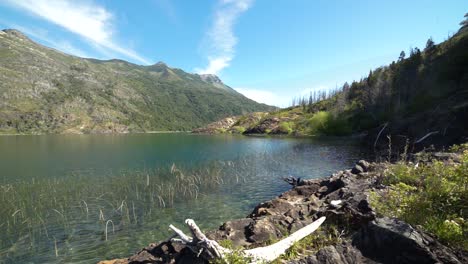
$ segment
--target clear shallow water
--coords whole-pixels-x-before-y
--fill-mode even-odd
[[[204,229],[213,229],[225,221],[246,216],[257,203],[273,198],[290,187],[279,178],[290,175],[305,178],[314,178],[327,176],[336,171],[350,166],[363,155],[357,146],[346,139],[302,138],[304,139],[249,137],[223,135],[215,136],[183,134],[136,134],[132,135],[60,135],[38,136],[0,136],[0,263],[92,263],[104,259],[127,256],[150,243],[167,238],[170,234],[167,227],[171,223],[182,228],[185,218],[194,218]]]

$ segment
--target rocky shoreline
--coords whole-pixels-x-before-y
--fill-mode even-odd
[[[246,218],[228,221],[217,229],[206,233],[209,238],[218,241],[228,241],[233,247],[254,248],[266,245],[279,240],[323,216],[327,219],[317,234],[318,244],[295,256],[284,260],[278,260],[278,263],[468,263],[468,255],[464,252],[457,251],[440,244],[436,238],[425,232],[419,226],[412,226],[400,220],[386,217],[379,218],[370,204],[370,191],[388,188],[382,184],[382,178],[388,167],[388,163],[371,163],[361,160],[351,169],[338,172],[325,179],[304,180],[291,178],[287,180],[294,188],[269,201],[258,205]],[[208,263],[207,259],[200,258],[188,248],[182,245],[172,243],[168,240],[146,247],[129,258],[100,262],[100,264],[155,263]],[[330,238],[334,236],[325,243],[319,241],[324,238]],[[334,229],[334,235],[329,231]]]

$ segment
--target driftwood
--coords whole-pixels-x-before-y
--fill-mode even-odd
[[[376,148],[377,143],[381,135],[381,134],[387,126],[389,124],[387,123],[389,122],[385,123],[383,127],[379,132],[374,143],[374,148]]]
[[[204,253],[209,258],[225,258],[226,255],[234,252],[219,245],[216,241],[208,239],[200,230],[196,223],[191,219],[187,219],[185,222],[189,228],[193,236],[194,237],[189,237],[176,227],[172,225],[169,227],[176,233],[170,241],[184,244],[199,256]],[[283,254],[296,242],[309,235],[319,228],[321,224],[325,221],[326,217],[322,217],[314,222],[300,229],[289,236],[278,242],[268,246],[251,249],[242,251],[241,254],[252,259],[252,263],[261,263],[273,261]]]
[[[432,135],[438,134],[440,132],[438,131],[435,131],[431,132],[427,134],[415,142],[415,144],[417,144],[421,142],[427,138]]]

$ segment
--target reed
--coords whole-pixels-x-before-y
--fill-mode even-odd
[[[286,175],[289,168],[283,164],[293,164],[296,157],[292,153],[276,159],[267,152],[256,154],[255,159],[247,157],[230,161],[218,161],[194,166],[193,164],[172,164],[166,167],[125,170],[117,172],[98,173],[92,170],[74,172],[59,178],[37,178],[0,184],[0,228],[3,233],[0,237],[0,261],[3,254],[13,254],[16,249],[26,245],[34,252],[34,248],[41,246],[46,247],[53,256],[56,245],[62,259],[73,246],[68,243],[79,236],[86,236],[88,241],[107,241],[108,246],[119,240],[109,236],[111,224],[116,238],[121,233],[130,236],[133,231],[149,222],[164,221],[170,217],[176,217],[173,208],[180,205],[184,208],[190,208],[190,203],[218,194],[222,197],[225,193],[238,191],[238,183],[247,188],[253,187],[248,182],[262,180],[273,177],[264,173],[265,168],[286,168],[278,173]],[[161,235],[166,230],[155,228],[154,233]],[[157,225],[165,226],[164,222]],[[155,240],[163,237],[151,238]]]
[[[140,225],[149,217],[157,217],[164,210],[169,210],[177,204],[190,202],[214,193],[223,193],[223,190],[233,188],[237,184],[247,182],[258,176],[258,165],[246,158],[225,162],[212,162],[198,166],[178,164],[151,169],[121,171],[97,176],[91,171],[75,172],[60,178],[37,178],[0,184],[0,227],[2,231],[0,235],[0,253],[17,245],[29,244],[33,248],[37,246],[36,241],[49,241],[50,250],[58,255],[58,245],[67,245],[67,240],[72,238],[81,229],[100,230],[102,241],[102,230],[104,222],[105,241],[109,240],[108,233],[111,224],[114,232],[130,230],[133,225]],[[279,161],[270,158],[270,154],[265,153],[263,158],[266,159],[263,166],[276,167]],[[96,236],[99,232],[90,232],[89,236]],[[263,154],[256,154],[257,161]]]

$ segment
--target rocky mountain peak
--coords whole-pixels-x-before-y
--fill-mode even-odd
[[[203,81],[214,84],[223,84],[223,83],[219,77],[217,75],[213,74],[199,74],[200,77]]]
[[[153,65],[158,66],[163,66],[167,67],[167,64],[161,61],[160,61],[155,64]]]
[[[0,32],[7,34],[7,35],[16,37],[22,39],[26,40],[30,40],[27,36],[18,30],[14,29],[5,29]]]

